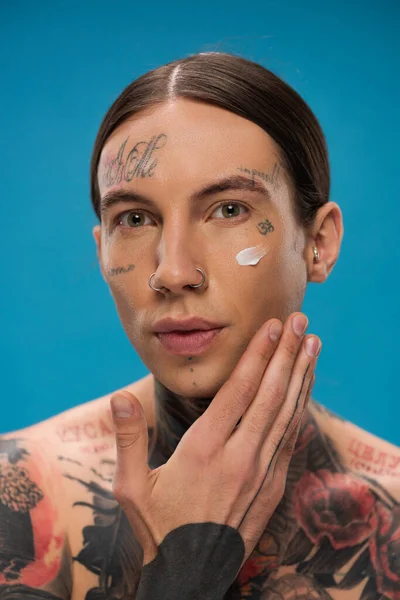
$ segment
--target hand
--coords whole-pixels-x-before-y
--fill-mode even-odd
[[[230,377],[220,389],[207,409],[185,433],[172,456],[165,464],[152,471],[147,465],[148,444],[147,425],[142,407],[137,399],[127,391],[121,392],[134,414],[125,418],[114,415],[117,445],[117,463],[113,486],[114,495],[121,505],[143,549],[143,565],[159,562],[158,571],[171,578],[171,569],[165,568],[165,561],[179,569],[184,561],[192,561],[192,568],[199,573],[200,581],[190,585],[204,585],[204,578],[213,570],[222,577],[221,590],[228,588],[260,538],[284,493],[287,471],[299,430],[303,413],[311,393],[317,357],[308,353],[308,344],[314,340],[316,350],[321,341],[314,336],[304,336],[307,320],[302,313],[293,313],[286,321],[280,341],[274,341],[269,335],[274,326],[283,327],[278,319],[270,319],[255,334]],[[303,333],[296,333],[293,324],[299,317],[305,319]],[[124,409],[115,402],[121,391],[110,400],[114,411]],[[164,580],[160,597],[167,598]],[[148,597],[158,597],[154,591]]]

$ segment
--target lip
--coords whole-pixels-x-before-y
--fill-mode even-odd
[[[189,355],[198,356],[207,350],[225,327],[223,327],[204,330],[190,331],[173,331],[156,333],[156,337],[166,350],[175,355]]]
[[[222,323],[215,323],[197,316],[193,316],[185,319],[176,319],[169,317],[162,319],[154,324],[153,329],[155,333],[166,333],[180,331],[200,330],[201,331],[216,329],[223,327]]]

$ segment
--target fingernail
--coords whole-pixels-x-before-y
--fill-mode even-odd
[[[316,357],[318,356],[321,349],[322,345],[318,337],[311,337],[311,338],[307,338],[305,344],[305,348],[306,352],[309,356]]]
[[[269,329],[269,336],[271,340],[275,342],[278,341],[281,336],[283,328],[281,323],[279,322],[273,322]]]
[[[111,400],[111,404],[113,415],[118,418],[125,418],[130,417],[133,413],[133,407],[131,403],[127,398],[122,395],[113,396]]]
[[[292,323],[293,329],[296,334],[300,337],[304,334],[306,329],[308,325],[308,319],[303,315],[298,315],[293,319]]]

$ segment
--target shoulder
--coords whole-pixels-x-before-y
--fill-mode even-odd
[[[276,540],[283,539],[286,554],[283,564],[294,569],[292,580],[301,585],[306,581],[322,594],[317,597],[338,599],[344,598],[377,599],[383,597],[400,599],[400,567],[398,559],[400,552],[400,493],[398,465],[400,456],[399,449],[322,408],[312,403],[305,418],[294,453],[284,502],[270,522],[269,527]],[[378,462],[385,460],[392,466],[389,470],[375,472]],[[284,533],[281,525],[286,522]]]
[[[128,566],[134,574],[133,562],[138,553],[135,542],[129,531],[129,525],[112,495],[112,482],[116,458],[114,434],[109,404],[112,392],[64,412],[31,427],[0,436],[0,600],[10,592],[21,598],[46,598],[58,600],[84,597],[88,589],[96,590],[96,573],[109,574],[121,566],[107,563],[111,545],[116,545],[115,552],[119,551],[119,542],[130,548],[132,559]],[[121,388],[129,390],[145,403],[143,386],[138,382]],[[137,581],[132,574],[132,586]],[[118,532],[118,541],[113,540]]]
[[[400,502],[400,448],[344,419],[338,415],[328,410],[320,404],[313,402],[312,413],[322,433],[334,448],[343,467],[350,472],[361,477],[366,481],[370,482],[372,486],[376,484],[392,491]]]
[[[21,597],[36,598],[34,590],[45,586],[49,593],[48,598],[69,598],[71,589],[71,559],[69,550],[66,513],[69,508],[64,491],[64,483],[58,467],[57,461],[46,439],[38,440],[23,431],[0,436],[0,523],[1,535],[0,566],[0,599],[6,593],[9,585],[17,585]]]

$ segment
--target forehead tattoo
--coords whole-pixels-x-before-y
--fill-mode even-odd
[[[153,136],[150,140],[137,142],[130,150],[128,145],[129,135],[121,145],[115,158],[106,160],[104,164],[104,168],[101,180],[106,188],[124,181],[128,182],[135,178],[153,177],[158,161],[156,154],[166,144],[167,138],[167,134],[160,134],[157,136]]]

